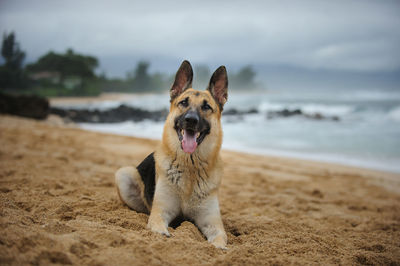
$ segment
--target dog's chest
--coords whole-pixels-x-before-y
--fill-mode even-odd
[[[177,162],[173,161],[167,171],[167,178],[169,182],[177,188],[181,195],[188,199],[201,199],[205,197],[209,194],[210,188],[209,180],[207,171],[205,169],[204,165],[198,164]]]
[[[167,178],[169,182],[173,184],[178,186],[178,187],[183,184],[182,179],[182,177],[184,173],[184,169],[181,168],[179,164],[174,164],[172,163],[167,171]]]

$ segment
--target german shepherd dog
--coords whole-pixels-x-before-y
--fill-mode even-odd
[[[191,88],[193,73],[192,67],[188,61],[183,61],[175,76],[175,80],[170,91],[170,110],[163,129],[162,141],[158,148],[136,167],[122,167],[115,173],[115,180],[119,196],[124,203],[137,212],[150,213],[147,228],[153,231],[169,237],[168,224],[177,217],[182,216],[186,219],[193,221],[210,242],[217,248],[226,249],[227,238],[220,215],[219,203],[217,195],[223,173],[223,164],[220,157],[220,151],[223,133],[220,120],[223,107],[227,100],[228,77],[224,66],[219,67],[212,75],[207,90],[199,91]]]

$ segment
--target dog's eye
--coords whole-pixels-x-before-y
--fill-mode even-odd
[[[189,103],[188,102],[188,98],[185,98],[185,99],[179,102],[178,105],[180,105],[184,107],[188,107]]]
[[[204,103],[201,108],[202,108],[203,111],[212,110],[211,106],[209,104],[205,103]]]

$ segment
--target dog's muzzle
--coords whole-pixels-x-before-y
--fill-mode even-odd
[[[181,143],[181,146],[184,152],[188,153],[192,153],[196,150],[197,146],[201,144],[205,137],[210,132],[210,128],[209,124],[206,120],[201,118],[198,112],[193,110],[189,110],[189,111],[178,117],[175,121],[175,129],[177,132],[178,137]]]

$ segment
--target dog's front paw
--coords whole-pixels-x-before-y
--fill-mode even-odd
[[[158,233],[165,236],[169,237],[171,236],[167,229],[164,225],[160,223],[156,223],[149,221],[147,227],[149,229],[153,232]]]
[[[218,235],[211,243],[217,248],[224,250],[227,250],[226,243],[227,245],[226,241],[227,242],[223,235]]]

